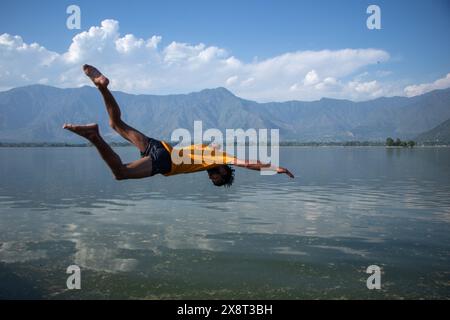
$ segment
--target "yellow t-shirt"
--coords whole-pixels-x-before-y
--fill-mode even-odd
[[[160,141],[171,156],[171,171],[163,175],[168,176],[185,173],[191,173],[210,169],[219,165],[228,164],[235,164],[235,157],[219,150],[217,150],[205,144],[190,145],[186,147],[174,149],[171,145],[164,141]]]

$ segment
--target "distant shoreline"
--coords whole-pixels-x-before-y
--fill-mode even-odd
[[[279,147],[328,147],[332,146],[341,147],[384,147],[390,149],[408,149],[408,147],[398,146],[386,146],[384,142],[369,142],[349,141],[347,142],[283,142],[279,143]],[[29,142],[16,143],[10,142],[0,142],[0,148],[51,148],[66,147],[70,148],[77,147],[93,147],[93,145],[89,143],[55,143],[47,142],[49,143]],[[422,147],[450,147],[450,144],[424,143],[418,144],[413,148]],[[110,142],[109,145],[113,147],[129,147],[133,145],[127,142]]]

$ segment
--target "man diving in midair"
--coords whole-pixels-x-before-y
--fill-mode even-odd
[[[254,162],[241,160],[206,145],[192,145],[175,151],[184,153],[191,161],[185,161],[181,163],[172,160],[172,146],[165,142],[148,137],[124,122],[121,118],[120,108],[108,88],[109,79],[94,67],[89,65],[84,65],[83,70],[99,90],[104,100],[109,117],[109,124],[117,133],[137,147],[141,154],[141,158],[130,163],[124,164],[119,157],[100,135],[97,124],[80,125],[70,124],[64,124],[63,128],[71,131],[91,142],[97,149],[117,180],[146,178],[158,174],[168,176],[177,174],[197,172],[206,170],[212,183],[217,186],[231,186],[234,179],[234,171],[230,165],[256,170],[267,168],[271,169],[270,164],[263,164],[258,161]],[[223,161],[215,162],[202,160],[206,151],[215,156],[219,156]],[[284,173],[293,178],[292,173],[284,167],[271,168],[278,173]],[[199,154],[201,158],[200,162],[195,159]]]

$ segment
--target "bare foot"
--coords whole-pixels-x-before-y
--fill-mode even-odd
[[[105,88],[107,87],[109,83],[109,79],[104,76],[99,70],[94,67],[90,65],[85,64],[84,66],[83,64],[83,70],[85,73],[92,81],[97,87],[101,88]]]
[[[85,138],[90,141],[100,136],[99,135],[98,125],[94,123],[92,124],[83,125],[65,124],[64,123],[63,128],[67,130],[71,131],[80,136]]]

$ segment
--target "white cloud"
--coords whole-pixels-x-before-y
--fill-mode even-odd
[[[327,77],[321,82],[317,84],[316,84],[315,88],[318,90],[323,90],[325,89],[334,87],[338,85],[338,83],[336,79],[332,77]]]
[[[445,77],[437,80],[431,83],[426,83],[417,85],[413,85],[407,86],[404,90],[405,94],[409,97],[420,95],[437,89],[442,89],[449,88],[450,86],[450,73],[448,73]]]
[[[115,43],[118,38],[118,33],[119,25],[117,21],[113,20],[103,20],[100,27],[92,27],[87,31],[81,32],[74,37],[67,53],[63,55],[65,61],[71,63],[80,63],[81,61],[94,55],[110,55],[114,52],[116,52],[116,47]]]
[[[375,90],[379,88],[379,86],[376,80],[368,82],[359,82],[353,81],[349,82],[349,87],[353,89],[357,92],[364,93],[371,93]]]
[[[233,85],[234,84],[238,81],[238,76],[233,76],[229,77],[226,81],[226,85],[229,86]]]
[[[142,39],[137,39],[131,34],[127,34],[125,37],[117,39],[115,42],[116,50],[120,53],[124,53],[126,54],[132,52],[141,48],[145,45],[145,41]]]
[[[317,84],[319,81],[319,77],[316,72],[315,70],[310,70],[306,75],[303,82],[306,86],[311,85]]]
[[[40,83],[62,87],[73,87],[91,84],[81,71],[81,64],[88,63],[98,66],[111,80],[112,89],[135,93],[167,94],[189,92],[223,85],[239,96],[260,101],[307,100],[315,100],[325,96],[358,100],[370,99],[387,91],[381,83],[371,78],[364,68],[389,60],[389,54],[383,50],[373,49],[351,49],[289,52],[263,60],[256,59],[251,62],[243,62],[225,50],[216,46],[172,42],[161,48],[161,36],[154,35],[147,39],[142,39],[132,34],[120,35],[119,24],[116,20],[103,20],[100,26],[95,26],[77,34],[66,52],[58,53],[50,51],[38,44],[25,44],[20,36],[0,35],[0,89],[36,83]],[[356,76],[363,73],[364,81]]]
[[[251,78],[248,78],[245,80],[241,82],[241,87],[247,87],[253,84],[255,80],[253,77],[249,77]]]

